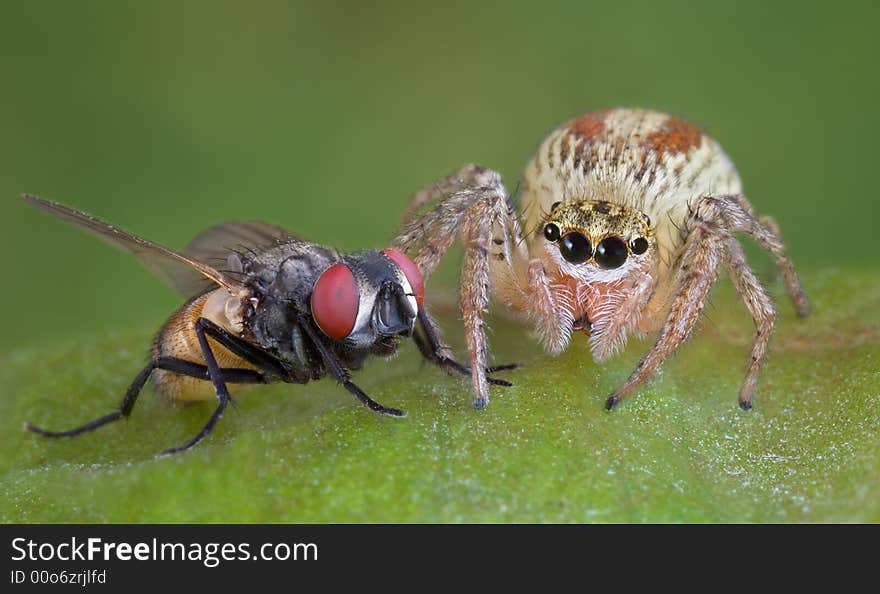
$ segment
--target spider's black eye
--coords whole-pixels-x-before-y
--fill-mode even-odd
[[[643,237],[637,237],[630,242],[630,248],[633,253],[637,255],[640,255],[646,252],[649,246],[647,239]]]
[[[559,246],[560,252],[564,259],[569,262],[575,264],[579,264],[585,262],[591,258],[592,254],[592,246],[590,241],[584,234],[577,232],[573,232],[564,236],[560,242]]]
[[[547,240],[554,242],[558,240],[560,236],[560,231],[557,225],[551,223],[544,226],[544,235]]]
[[[602,240],[596,249],[596,261],[602,268],[609,269],[618,268],[626,261],[628,253],[625,242],[620,237],[614,236],[609,236]]]

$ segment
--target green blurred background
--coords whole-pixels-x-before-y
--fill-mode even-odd
[[[113,328],[156,327],[180,300],[128,257],[18,201],[20,192],[36,193],[74,205],[157,241],[179,248],[202,227],[227,219],[260,218],[286,225],[306,236],[346,248],[382,247],[392,235],[409,192],[465,162],[474,160],[502,171],[511,187],[539,140],[558,123],[585,111],[616,105],[648,106],[673,112],[709,129],[737,162],[754,204],[779,218],[797,264],[806,270],[835,265],[876,266],[878,96],[876,10],[873,4],[620,2],[610,2],[470,3],[104,2],[7,2],[0,11],[0,253],[5,254],[0,351],[52,341],[54,336],[89,336]]]

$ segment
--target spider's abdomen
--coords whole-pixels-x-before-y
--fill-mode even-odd
[[[668,261],[682,241],[679,230],[688,215],[688,204],[703,196],[740,193],[741,185],[735,168],[718,143],[695,126],[675,117],[651,110],[618,108],[588,113],[559,127],[548,136],[526,168],[523,184],[522,207],[527,229],[535,228],[556,203],[574,200],[601,200],[631,207],[650,216],[663,260]]]

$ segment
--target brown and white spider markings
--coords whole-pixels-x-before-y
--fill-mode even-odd
[[[721,268],[727,271],[757,326],[745,377],[739,396],[740,407],[749,409],[776,315],[771,299],[747,263],[735,233],[745,233],[774,256],[798,315],[805,316],[811,309],[775,223],[771,218],[756,214],[742,192],[737,171],[718,143],[693,125],[662,113],[639,109],[612,109],[590,113],[564,124],[548,136],[526,168],[522,183],[523,228],[499,173],[472,163],[413,195],[394,245],[411,255],[426,279],[458,235],[465,245],[460,284],[460,303],[472,370],[486,369],[487,341],[482,322],[492,292],[510,310],[532,322],[547,351],[556,355],[568,346],[573,330],[587,333],[595,360],[605,360],[624,345],[629,333],[660,333],[628,379],[605,402],[609,409],[653,376],[678,346],[690,336]],[[478,409],[488,405],[488,385],[485,372],[472,373],[474,404]]]

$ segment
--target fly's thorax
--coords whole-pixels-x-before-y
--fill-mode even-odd
[[[309,315],[309,300],[314,284],[322,272],[342,257],[336,250],[316,244],[292,239],[255,252],[239,253],[241,259],[244,283],[251,290],[251,298],[244,305],[244,325],[253,335],[255,340],[261,347],[298,366],[306,368],[311,366],[313,357],[304,350],[303,341],[298,329],[299,320]]]
[[[325,269],[341,259],[342,255],[334,249],[314,243],[291,239],[255,253],[238,254],[242,261],[242,267],[246,284],[255,287],[256,291],[275,300],[306,303],[316,280]]]

